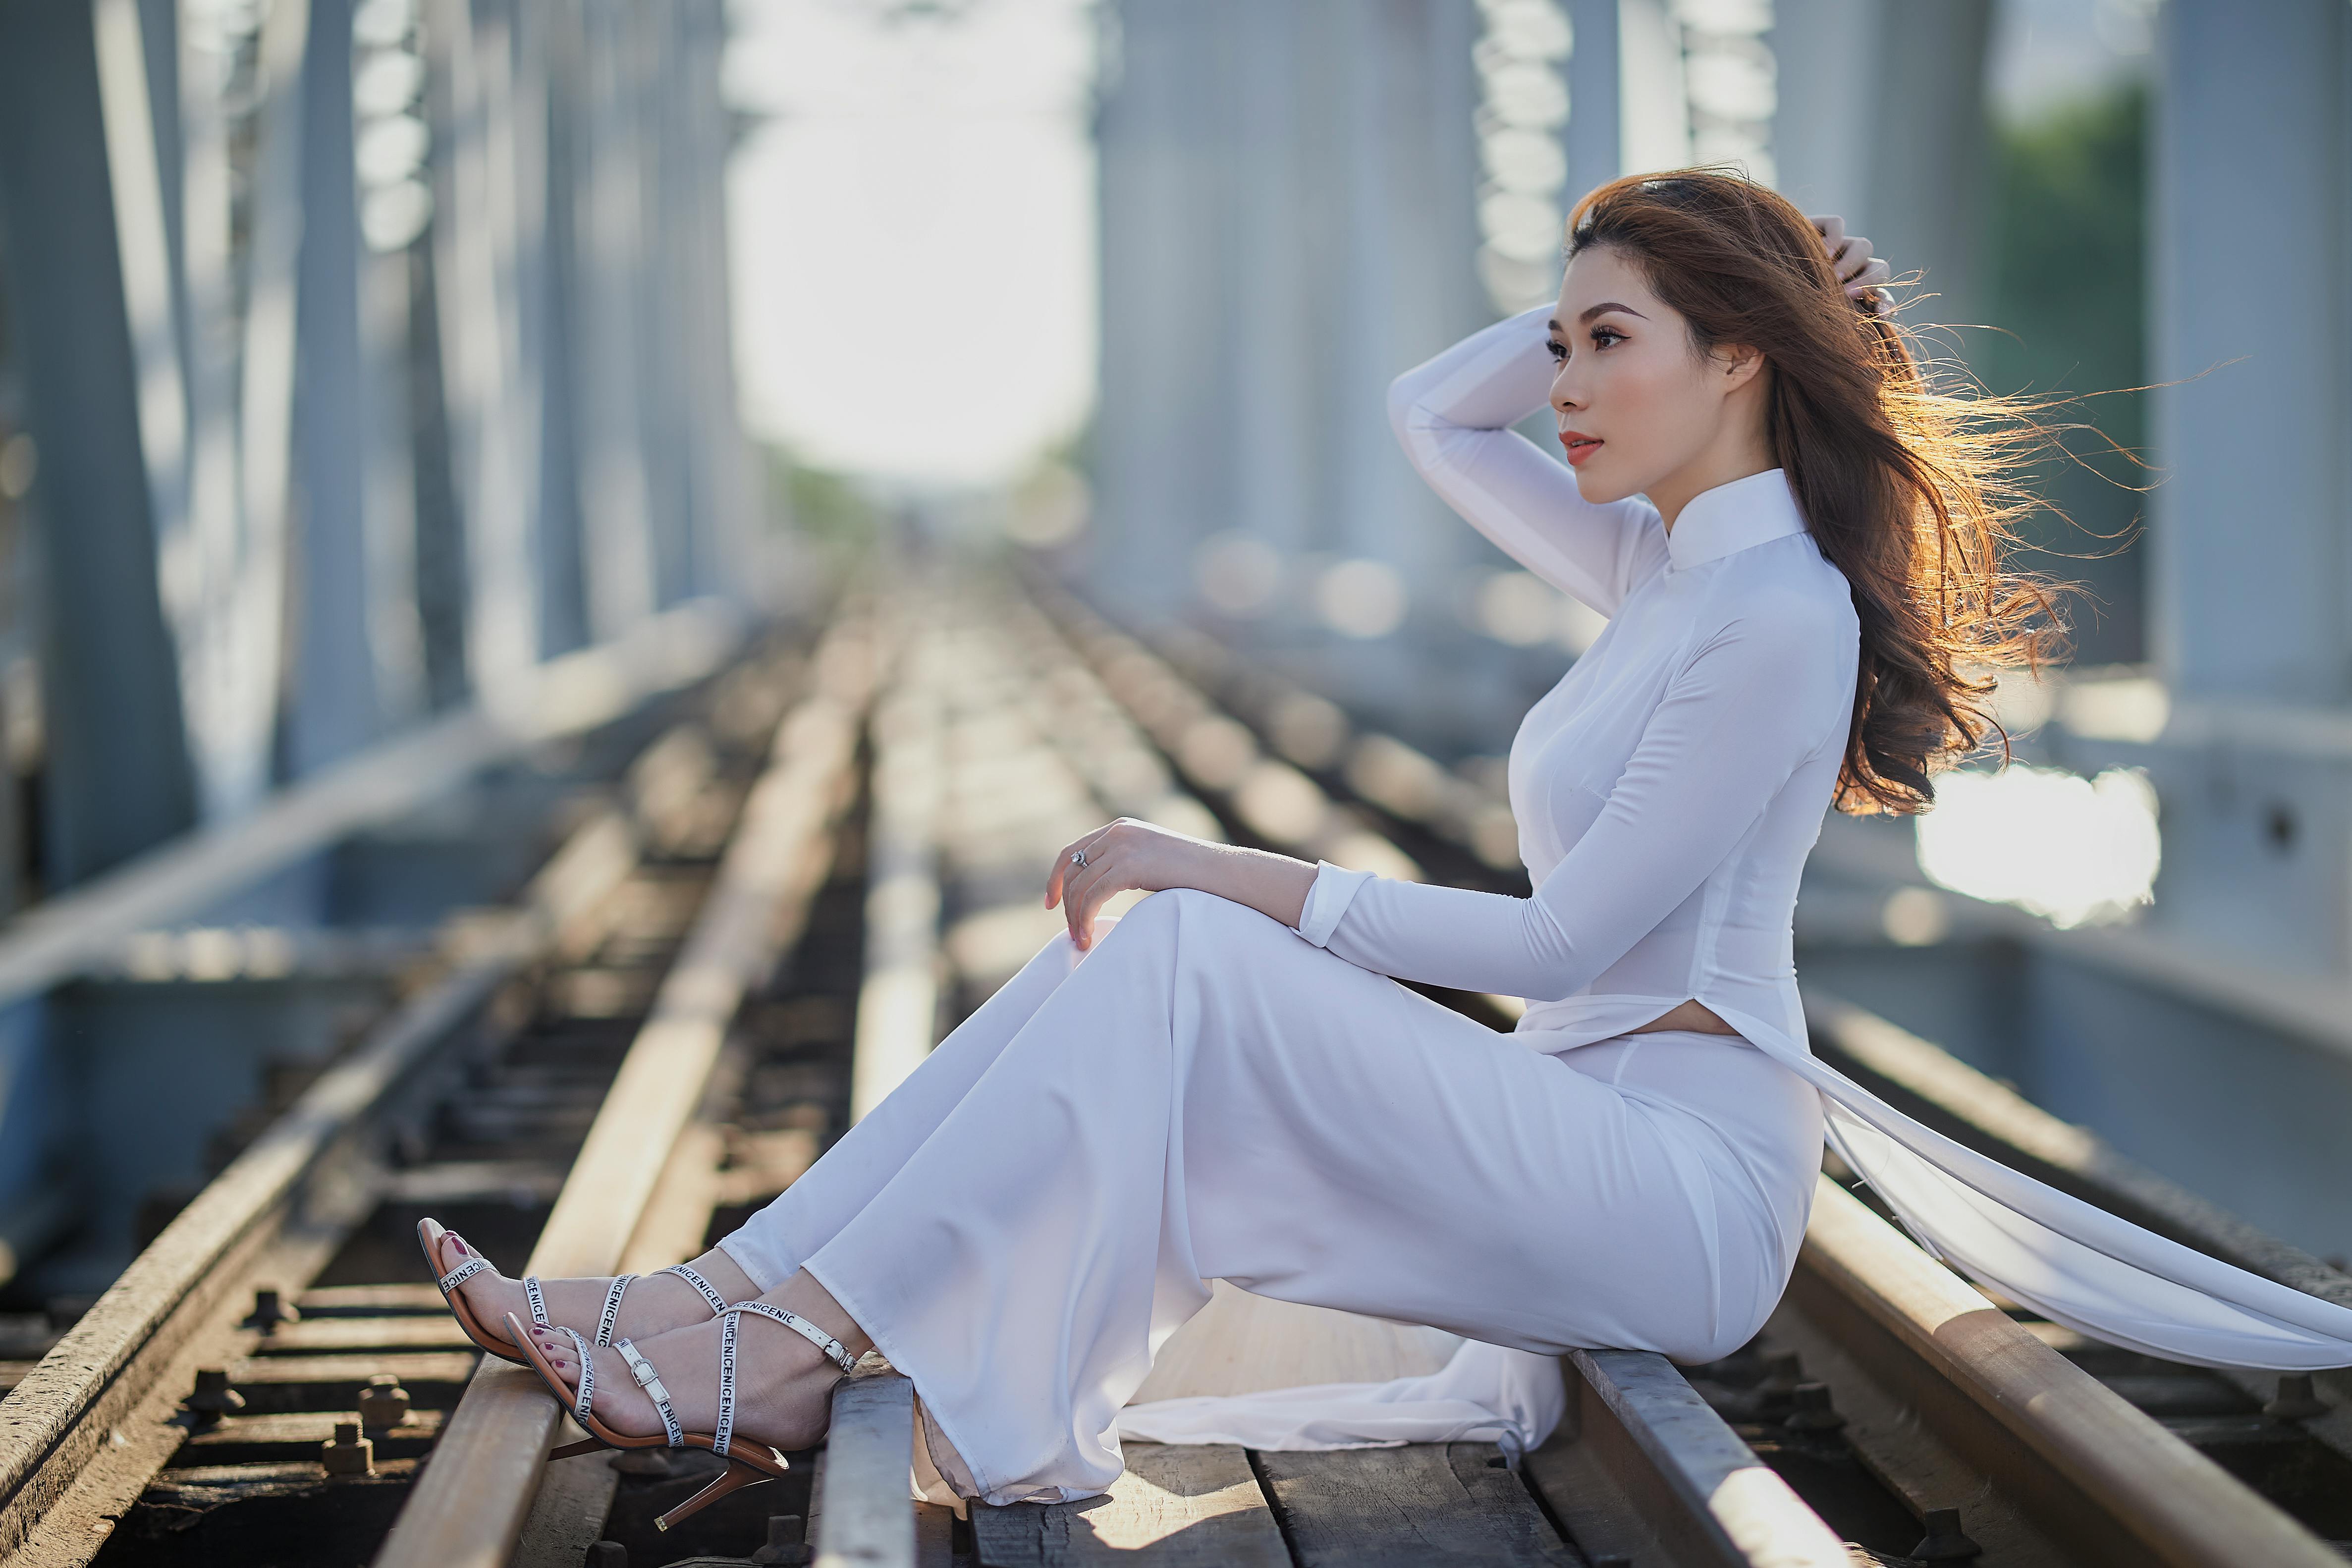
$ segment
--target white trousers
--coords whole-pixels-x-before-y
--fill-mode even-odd
[[[917,1386],[927,1417],[961,1461],[941,1460],[957,1491],[995,1502],[1093,1495],[1117,1479],[1121,1407],[1147,1376],[1157,1345],[1209,1301],[1213,1279],[1264,1295],[1440,1328],[1467,1337],[1449,1386],[1482,1384],[1484,1408],[1549,1379],[1547,1427],[1559,1413],[1554,1354],[1570,1347],[1644,1348],[1692,1362],[1727,1354],[1756,1333],[1785,1288],[1803,1232],[1822,1141],[1821,1098],[1797,1075],[1737,1038],[1664,1032],[1622,1037],[1549,1056],[1308,944],[1278,922],[1214,895],[1177,889],[1148,897],[1083,956],[1057,936],[787,1191],[720,1244],[764,1291],[806,1267]],[[1340,1411],[1297,1447],[1432,1435]],[[1205,1419],[1235,1401],[1170,1401]],[[1147,1435],[1179,1437],[1201,1427],[1179,1418]],[[1260,1403],[1255,1431],[1293,1414]]]

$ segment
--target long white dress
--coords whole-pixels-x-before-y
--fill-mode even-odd
[[[763,1290],[805,1266],[917,1385],[930,1458],[949,1491],[994,1503],[1090,1496],[1118,1477],[1119,1437],[1296,1448],[1483,1437],[1517,1449],[1541,1441],[1563,1408],[1557,1353],[1570,1347],[1649,1348],[1688,1362],[1727,1354],[1762,1325],[1794,1268],[1824,1132],[1926,1243],[1978,1279],[2087,1333],[2183,1360],[2295,1369],[2352,1364],[2352,1312],[2214,1261],[2025,1177],[1918,1125],[1807,1053],[1790,925],[1801,871],[1830,802],[1852,710],[1858,628],[1845,580],[1820,554],[1780,468],[1695,497],[1669,536],[1646,500],[1586,504],[1569,469],[1507,428],[1543,405],[1551,376],[1542,308],[1489,327],[1398,380],[1391,405],[1412,460],[1455,508],[1534,572],[1612,618],[1607,631],[1528,716],[1513,743],[1508,779],[1532,898],[1424,886],[1320,866],[1297,928],[1189,889],[1150,896],[1083,956],[1058,936],[790,1189],[720,1244]],[[1433,1376],[1120,1407],[1218,1278],[1259,1294],[1450,1330],[1470,1341]],[[1515,1034],[1486,1030],[1388,977],[1530,998]],[[1741,1033],[1626,1032],[1694,998]]]

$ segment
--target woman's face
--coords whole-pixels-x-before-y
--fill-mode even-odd
[[[1639,270],[1609,246],[1582,251],[1569,264],[1549,336],[1558,368],[1549,400],[1581,494],[1588,501],[1607,502],[1656,490],[1662,482],[1699,462],[1725,440],[1731,391],[1753,379],[1751,373],[1726,373],[1733,361],[1721,355],[1701,358],[1693,349],[1685,319],[1652,292]]]

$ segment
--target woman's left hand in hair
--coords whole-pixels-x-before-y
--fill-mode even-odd
[[[1846,235],[1843,218],[1836,215],[1814,215],[1810,219],[1822,237],[1833,268],[1846,294],[1864,308],[1875,313],[1892,298],[1883,285],[1892,278],[1888,264],[1872,255],[1869,238]]]

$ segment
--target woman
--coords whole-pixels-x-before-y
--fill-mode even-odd
[[[1578,204],[1559,301],[1485,329],[1397,381],[1391,408],[1412,461],[1457,511],[1535,573],[1611,618],[1607,631],[1528,716],[1512,746],[1508,785],[1535,892],[1526,899],[1392,881],[1117,821],[1066,850],[1045,892],[1069,926],[776,1202],[674,1278],[512,1284],[427,1221],[426,1248],[460,1317],[488,1350],[523,1354],[606,1439],[712,1445],[739,1461],[708,1497],[821,1437],[838,1368],[877,1345],[919,1390],[927,1458],[958,1497],[1060,1500],[1105,1490],[1120,1470],[1117,1434],[1308,1447],[1391,1437],[1540,1440],[1560,1411],[1557,1352],[1609,1345],[1704,1362],[1753,1336],[1785,1289],[1804,1228],[1824,1131],[1931,1246],[2059,1321],[2172,1356],[2296,1367],[2352,1363],[2352,1315],[2121,1224],[1923,1130],[1809,1057],[1790,949],[1798,877],[1828,806],[1916,811],[1931,799],[1930,773],[1977,744],[1989,685],[1962,669],[2034,658],[2043,597],[2000,569],[2000,444],[1923,384],[1883,301],[1868,245],[1736,175],[1689,171],[1613,182]],[[1122,1409],[1164,1340],[1221,1278],[1261,1294],[1446,1329],[1471,1341],[1435,1377]],[[1531,998],[1517,1033],[1498,1036],[1390,978]],[[1549,404],[1566,465],[1508,429]],[[1155,891],[1097,942],[1097,910],[1125,889]]]

